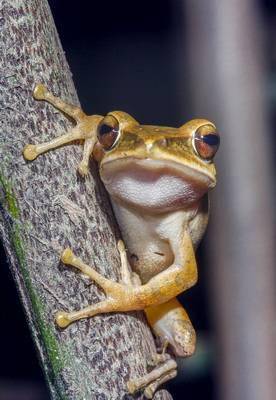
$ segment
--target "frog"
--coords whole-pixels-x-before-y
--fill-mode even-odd
[[[195,285],[198,277],[195,251],[206,229],[209,213],[209,192],[216,186],[216,172],[214,157],[220,145],[220,136],[213,122],[202,118],[193,119],[176,128],[172,127],[141,124],[124,111],[113,111],[104,115],[87,115],[81,107],[69,104],[53,94],[42,84],[38,82],[33,92],[34,99],[45,101],[75,121],[75,125],[64,134],[48,142],[26,145],[23,150],[24,158],[28,161],[33,161],[41,154],[76,141],[83,143],[83,154],[76,171],[84,178],[89,172],[89,163],[91,157],[97,160],[100,177],[109,195],[112,207],[122,236],[117,245],[121,262],[121,280],[117,282],[104,276],[74,254],[71,248],[64,249],[61,255],[61,261],[67,266],[72,266],[87,276],[103,290],[106,299],[76,311],[59,311],[54,318],[59,329],[64,329],[71,323],[100,314],[143,310],[150,326],[160,346],[160,351],[152,355],[150,363],[152,370],[143,376],[130,379],[127,383],[127,391],[132,394],[138,391],[143,391],[146,398],[152,398],[158,387],[177,375],[177,365],[175,357],[188,357],[194,353],[196,345],[196,334],[186,310],[177,298],[178,295]]]

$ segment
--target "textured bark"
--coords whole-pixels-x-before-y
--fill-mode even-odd
[[[84,180],[77,175],[76,168],[81,156],[81,148],[77,144],[65,147],[42,156],[30,163],[25,162],[22,156],[22,149],[25,144],[45,141],[65,131],[72,123],[47,103],[33,101],[32,92],[35,82],[43,82],[56,94],[73,103],[78,102],[68,67],[58,38],[47,2],[42,0],[2,0],[0,7],[1,43],[0,65],[1,69],[1,96],[0,179],[0,230],[9,261],[48,382],[53,399],[108,399],[133,398],[125,393],[127,379],[146,373],[146,359],[155,348],[151,334],[142,313],[112,314],[99,316],[73,324],[65,330],[57,330],[52,316],[58,309],[75,310],[104,298],[102,292],[74,270],[61,264],[58,256],[64,247],[69,246],[82,258],[106,276],[119,281],[119,259],[115,243],[119,236],[106,194],[98,177],[96,164],[91,161],[91,174]],[[159,391],[155,399],[171,399],[167,392]]]

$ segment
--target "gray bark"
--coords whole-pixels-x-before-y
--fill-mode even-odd
[[[47,2],[42,0],[2,0],[0,7],[1,47],[0,61],[1,77],[0,190],[0,232],[9,261],[11,270],[17,286],[53,399],[108,399],[133,398],[125,393],[127,379],[146,373],[146,360],[155,349],[153,339],[142,313],[112,314],[99,316],[73,324],[65,330],[58,330],[54,323],[53,314],[59,310],[76,310],[103,298],[102,292],[74,270],[61,264],[58,255],[68,245],[84,260],[106,276],[118,281],[120,277],[120,265],[115,243],[119,236],[107,196],[98,176],[96,163],[91,162],[91,172],[85,180],[77,175],[76,168],[81,156],[81,147],[77,144],[66,146],[42,156],[29,164],[21,157],[24,144],[41,142],[65,132],[72,123],[47,103],[33,101],[32,92],[35,82],[44,82],[55,94],[73,103],[78,103],[70,72],[64,56]],[[155,399],[171,399],[170,395],[165,391],[159,391]]]

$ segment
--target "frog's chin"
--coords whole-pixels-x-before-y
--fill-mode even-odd
[[[210,179],[210,177],[188,166],[170,161],[147,159],[140,160],[138,159],[123,159],[104,163],[101,167],[101,177],[104,184],[112,199],[126,205],[137,207],[146,210],[154,210],[157,212],[164,212],[176,209],[187,208],[198,202],[209,189],[215,185],[215,182]]]

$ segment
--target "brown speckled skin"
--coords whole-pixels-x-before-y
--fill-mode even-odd
[[[146,357],[154,348],[153,340],[141,314],[136,313],[99,316],[74,324],[62,332],[54,327],[53,315],[56,310],[64,307],[70,311],[97,301],[103,294],[93,285],[88,285],[87,281],[72,270],[65,267],[59,262],[59,252],[68,244],[84,259],[92,264],[105,275],[118,280],[119,262],[114,235],[116,231],[107,198],[95,168],[95,163],[91,163],[91,174],[84,180],[78,176],[75,169],[81,154],[80,146],[68,146],[30,163],[25,162],[21,154],[23,144],[38,140],[47,140],[68,129],[72,124],[51,106],[33,101],[32,92],[35,82],[42,81],[56,94],[77,105],[77,99],[69,71],[47,3],[41,0],[5,0],[0,4],[1,46],[1,150],[0,155],[1,175],[10,183],[21,213],[16,219],[9,213],[4,188],[0,190],[1,204],[0,231],[11,267],[45,371],[53,399],[132,399],[126,392],[125,382],[130,378],[146,373]],[[38,297],[42,308],[41,318],[54,336],[59,350],[65,355],[62,365],[54,369],[49,354],[55,354],[56,349],[51,342],[45,341],[26,287],[26,278]],[[20,226],[20,235],[29,278],[24,274],[11,242],[11,232],[16,223]],[[165,400],[171,397],[164,391],[159,391],[155,398]],[[61,355],[57,349],[56,357]]]

